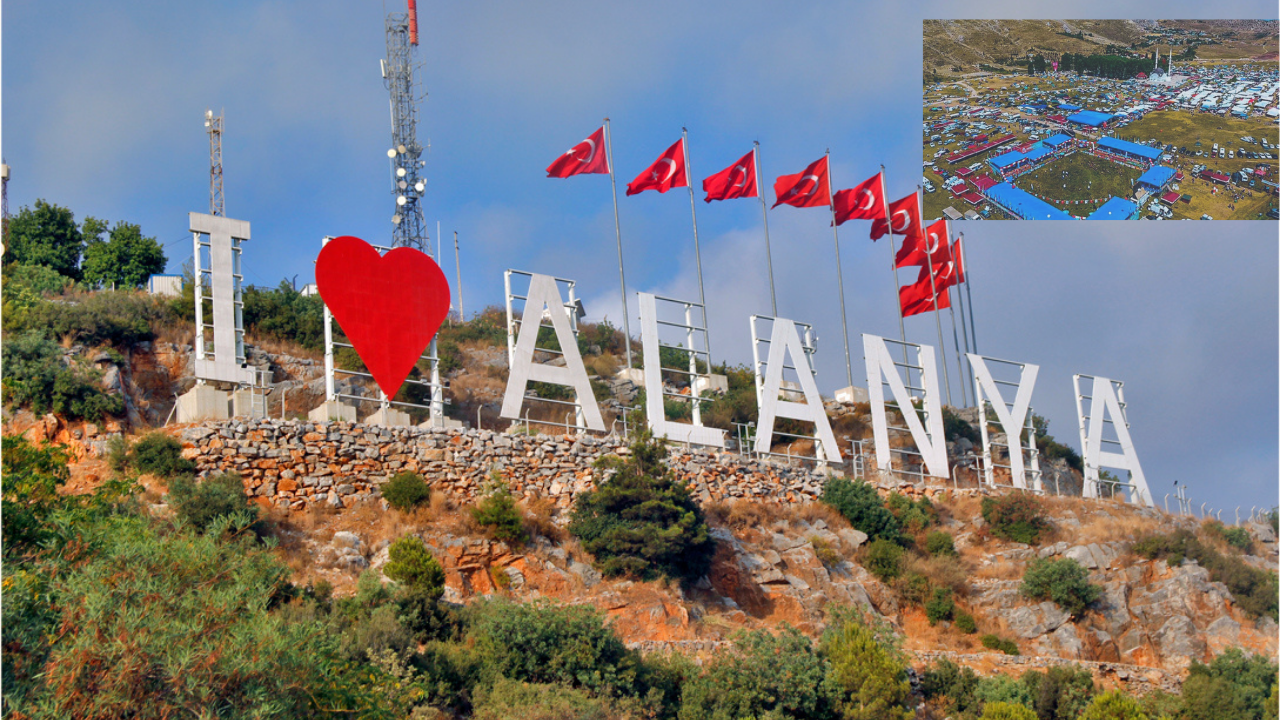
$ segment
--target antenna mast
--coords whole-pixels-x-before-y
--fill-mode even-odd
[[[205,115],[205,126],[210,139],[210,215],[225,217],[225,200],[223,190],[222,141],[223,115],[214,116],[208,108]]]
[[[10,176],[10,169],[6,162],[0,161],[0,180],[2,180],[2,190],[0,190],[0,214],[2,218],[3,225],[2,236],[3,245],[0,246],[0,253],[3,253],[3,246],[8,244],[8,229],[10,216],[9,211],[7,192],[7,187]]]
[[[416,0],[408,0],[408,14],[388,14],[386,22],[387,57],[383,64],[384,83],[389,90],[392,128],[392,147],[387,152],[392,164],[393,193],[395,200],[392,247],[411,247],[431,255],[431,248],[420,202],[427,181],[420,173],[425,163],[421,158],[423,148],[416,138],[417,104],[425,95],[415,83],[413,76],[413,48],[418,45]]]

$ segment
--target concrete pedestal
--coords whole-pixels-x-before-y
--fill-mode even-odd
[[[265,417],[265,396],[254,398],[254,391],[250,389],[242,389],[232,392],[230,398],[231,404],[231,417],[239,417],[258,418]]]
[[[711,374],[705,377],[699,377],[695,379],[694,385],[696,394],[700,396],[703,392],[710,391],[718,393],[727,393],[729,388],[727,375]]]
[[[177,399],[177,421],[181,423],[197,422],[207,420],[225,420],[230,418],[230,405],[228,393],[220,391],[209,385],[197,385]]]
[[[364,423],[371,425],[377,425],[387,427],[398,427],[410,425],[410,416],[406,413],[390,407],[382,408],[365,418]]]
[[[841,403],[864,403],[869,401],[868,389],[854,386],[849,386],[836,391],[834,396],[837,401]]]
[[[356,422],[356,409],[352,406],[344,404],[335,400],[325,402],[308,413],[308,419],[314,422],[325,422],[329,421]]]
[[[463,428],[462,421],[447,417],[442,417],[440,424],[433,424],[430,419],[416,426],[423,429],[440,428],[448,429],[453,428]]]

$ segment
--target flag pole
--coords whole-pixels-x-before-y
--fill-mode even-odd
[[[772,313],[775,318],[778,314],[776,300],[767,217],[768,209],[762,170],[758,155],[759,142],[754,140],[753,151],[753,156],[758,186],[758,196],[762,204],[762,212],[765,236],[771,298]]]
[[[695,246],[695,254],[698,278],[700,304],[702,304],[702,316],[704,327],[704,338],[706,343],[708,372],[710,372],[711,362],[711,356],[709,326],[707,319],[707,308],[705,298],[702,267],[699,242],[696,221],[696,207],[693,182],[689,157],[687,135],[687,128],[682,127],[682,149],[684,157],[684,163],[690,198],[693,227],[693,235]]]
[[[929,245],[929,233],[924,228],[923,200],[922,202],[923,191],[921,187],[917,186],[917,196],[921,229],[925,241],[926,261],[929,272],[934,312],[939,341],[939,350],[942,356],[942,365],[944,373],[944,386],[948,404],[952,403],[949,381],[949,374],[942,332],[936,287],[934,268],[932,254]],[[944,233],[949,233],[945,229],[947,225],[944,221]]]
[[[964,300],[964,292],[957,288],[956,299],[960,306],[960,326],[965,353],[965,358],[966,364],[969,368],[969,373],[963,376],[964,385],[971,388],[972,372],[972,365],[967,356],[970,351],[969,334],[965,319],[966,315],[966,310]],[[976,406],[978,399],[976,389],[972,389]],[[960,266],[963,267],[963,261],[960,259]],[[964,281],[967,282],[967,276]]]
[[[841,261],[832,187],[833,183],[829,155],[829,148],[826,153],[827,161],[829,208],[831,214],[836,256],[842,324],[846,362],[847,375],[849,387],[853,386],[851,358],[847,320]]]
[[[604,123],[606,150],[606,157],[610,175],[615,215],[615,227],[617,242],[621,288],[625,340],[626,360],[628,371],[632,368],[631,336],[629,328],[629,316],[623,259],[614,167],[612,162],[610,120],[606,117]]]
[[[969,301],[968,305],[969,325],[969,336],[972,340],[972,352],[977,355],[979,352],[976,340],[976,327],[974,324],[974,313],[975,307],[972,301],[970,279],[970,268],[967,260],[966,245],[963,241],[964,236],[962,231],[959,235],[961,246],[960,255],[965,277],[965,292]],[[974,384],[974,394],[976,400],[977,394],[976,378],[972,378],[972,371],[971,374],[971,380]]]
[[[891,254],[891,262],[895,287],[895,300],[900,328],[900,335],[902,343],[903,363],[908,375],[908,384],[910,384],[910,368],[906,367],[908,363],[904,321],[902,311],[900,295],[900,287],[896,254],[896,242],[893,237],[892,221],[889,209],[889,201],[887,191],[887,182],[885,176],[885,167],[881,164],[881,196],[885,214],[886,226],[890,240]]]
[[[949,311],[953,332],[953,341],[956,352],[956,358],[958,370],[958,379],[962,394],[962,402],[964,407],[968,407],[967,391],[964,379],[964,369],[958,334],[956,328],[954,305],[949,301]],[[956,261],[954,256],[951,260],[952,265],[949,279],[954,277],[956,270]],[[947,231],[948,255],[950,256],[950,231],[949,222],[946,223]],[[946,290],[950,298],[951,288],[955,283],[951,283]],[[963,310],[961,317],[963,323]]]
[[[455,258],[456,270],[456,280],[458,293],[459,313],[459,322],[465,322],[465,316],[463,308],[463,298],[460,271],[460,258],[458,238],[458,232],[454,231]]]

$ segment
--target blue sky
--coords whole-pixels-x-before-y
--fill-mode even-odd
[[[830,148],[835,186],[847,188],[886,166],[891,197],[906,195],[919,181],[920,21],[938,17],[1204,17],[1203,3],[1175,2],[940,3],[570,2],[421,3],[420,80],[430,94],[421,108],[419,137],[429,145],[427,223],[460,236],[466,309],[502,303],[502,270],[513,268],[577,279],[590,317],[620,319],[612,204],[607,176],[546,179],[544,167],[611,117],[619,190],[688,128],[694,182],[728,165],[760,140],[765,179],[798,171]],[[86,216],[134,222],[165,244],[172,272],[191,256],[187,212],[208,210],[208,144],[201,118],[206,108],[225,112],[224,165],[227,212],[253,224],[245,262],[249,282],[273,286],[286,276],[307,283],[323,235],[353,234],[377,243],[390,237],[389,114],[378,62],[385,54],[384,16],[402,3],[309,2],[125,3],[9,1],[3,6],[3,154],[12,168],[11,210],[44,198]],[[1277,503],[1277,231],[1275,223],[983,223],[965,223],[980,351],[990,356],[1037,363],[1042,367],[1033,405],[1060,439],[1078,445],[1071,386],[1073,372],[1124,379],[1134,440],[1157,499],[1178,480],[1216,508]],[[697,205],[713,342],[719,358],[750,362],[748,314],[770,311],[759,203],[754,199]],[[846,384],[832,238],[825,210],[780,207],[769,216],[781,315],[814,324],[820,336],[819,385],[825,393]],[[697,295],[687,191],[618,198],[629,289],[692,298]],[[856,383],[865,384],[859,333],[897,336],[889,248],[867,240],[868,222],[855,220],[839,228]],[[1275,17],[1272,2],[1219,2],[1211,8],[1220,17]],[[909,340],[937,344],[933,318],[927,315],[906,320]],[[442,265],[453,281],[451,251]]]

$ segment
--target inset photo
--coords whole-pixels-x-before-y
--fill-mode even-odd
[[[1280,220],[1277,179],[1280,134],[1280,24],[1275,20],[925,20],[923,24],[923,179],[925,216],[957,219],[1088,220]]]

